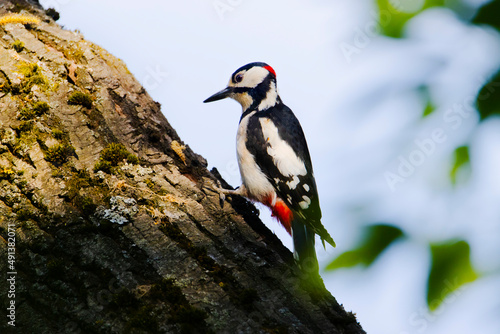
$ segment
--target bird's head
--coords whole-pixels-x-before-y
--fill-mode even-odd
[[[231,77],[227,87],[221,91],[216,93],[205,100],[204,103],[220,100],[229,97],[237,101],[241,104],[243,111],[250,109],[254,109],[263,110],[275,105],[279,100],[276,83],[276,74],[272,67],[262,62],[254,62],[241,67],[234,72]]]

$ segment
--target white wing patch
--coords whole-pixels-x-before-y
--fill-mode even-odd
[[[306,196],[302,196],[303,201],[299,202],[299,206],[304,210],[308,208],[311,203],[311,202],[310,198]]]
[[[309,192],[310,190],[310,189],[309,185],[305,184],[304,183],[303,187],[306,192]]]
[[[295,190],[300,181],[297,175],[294,175],[292,180],[291,181],[287,181],[286,183],[290,190]]]
[[[306,175],[307,171],[304,162],[296,155],[291,146],[280,137],[277,128],[269,118],[261,118],[259,119],[264,137],[268,143],[267,153],[271,156],[275,165],[283,176],[288,177],[302,175]]]

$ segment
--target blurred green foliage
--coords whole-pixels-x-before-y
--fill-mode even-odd
[[[476,24],[486,24],[491,26],[499,30],[500,30],[500,0],[494,0],[481,7],[472,22]]]
[[[429,115],[433,113],[436,109],[436,108],[431,98],[428,86],[423,86],[419,88],[420,93],[421,91],[422,99],[427,102],[426,103],[422,116],[424,118]]]
[[[425,117],[431,114],[435,109],[435,107],[430,100],[428,100],[423,112],[423,117]]]
[[[492,115],[500,115],[500,68],[494,76],[483,86],[478,95],[476,103],[481,121]],[[500,0],[494,0],[481,7],[472,20],[472,23],[483,25],[488,25],[500,31]]]
[[[500,115],[500,71],[498,71],[481,89],[477,97],[476,103],[479,114],[481,120],[483,120],[490,116],[495,115]],[[500,13],[498,13],[498,14],[500,18]]]
[[[432,259],[430,273],[428,278],[427,291],[427,303],[430,310],[434,312],[447,298],[451,298],[450,294],[454,291],[457,297],[459,288],[465,284],[476,280],[479,276],[473,268],[470,259],[470,249],[469,244],[465,241],[450,240],[444,243],[430,245]]]
[[[480,276],[473,267],[470,257],[470,246],[466,241],[453,239],[443,241],[439,243],[429,243],[431,255],[431,263],[427,283],[427,305],[430,310],[434,311],[445,302],[459,296],[463,285],[474,281]],[[359,265],[366,267],[370,265],[395,241],[406,236],[398,227],[389,225],[374,225],[364,228],[362,241],[354,249],[344,252],[327,266],[325,270],[332,270]],[[387,36],[397,38],[402,38],[405,25],[409,20],[431,7],[442,6],[453,10],[457,10],[457,1],[431,0],[426,0],[421,3],[417,1],[381,0],[375,0],[379,10],[379,26],[381,33]],[[490,116],[500,116],[500,69],[497,70],[480,90],[476,98],[476,106],[481,122]],[[477,12],[470,15],[457,15],[461,17],[469,17],[470,23],[475,24],[488,25],[500,31],[500,0],[494,0],[483,5]],[[450,170],[450,179],[452,184],[456,184],[461,170],[470,166],[470,158],[469,145],[465,144],[456,148],[453,153],[453,160]],[[431,114],[437,109],[430,96],[429,86],[416,88],[422,93],[422,99],[425,103],[422,118]]]
[[[390,37],[398,38],[402,37],[404,27],[406,22],[426,9],[432,7],[444,5],[445,0],[427,0],[420,6],[414,4],[418,1],[402,1],[380,0],[376,0],[379,10],[379,25],[383,34]]]
[[[461,146],[457,148],[456,148],[454,152],[454,161],[450,172],[450,176],[452,183],[452,184],[456,184],[458,171],[462,169],[463,167],[470,166],[469,146]]]
[[[348,251],[343,253],[339,256],[324,269],[330,271],[346,267],[352,267],[358,265],[362,265],[366,267],[372,264],[380,254],[392,244],[396,240],[404,236],[403,232],[398,228],[391,225],[380,224],[366,227],[362,240],[354,250]]]

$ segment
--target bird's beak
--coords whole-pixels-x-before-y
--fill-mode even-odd
[[[216,93],[205,100],[203,101],[204,103],[211,102],[219,100],[224,99],[230,96],[233,91],[231,87],[226,87],[226,88]]]

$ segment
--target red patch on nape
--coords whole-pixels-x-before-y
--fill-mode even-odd
[[[293,219],[293,214],[292,212],[285,203],[285,202],[278,198],[273,207],[272,202],[272,197],[270,196],[265,199],[263,203],[271,209],[273,217],[277,218],[282,225],[291,236],[291,223]]]
[[[263,67],[270,72],[270,73],[274,75],[275,79],[276,78],[276,74],[274,70],[271,66],[268,65]]]

